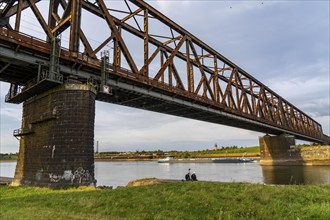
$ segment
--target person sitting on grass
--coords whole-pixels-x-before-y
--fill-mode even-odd
[[[197,181],[197,177],[194,171],[193,174],[191,176],[191,180],[193,181]]]
[[[188,181],[190,181],[191,180],[190,173],[187,173],[185,176],[185,180]]]
[[[191,179],[190,169],[191,170],[189,167],[188,172],[185,176],[185,180],[187,181],[190,181]]]

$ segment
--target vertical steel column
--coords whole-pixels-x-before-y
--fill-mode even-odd
[[[236,99],[236,106],[239,111],[241,111],[241,106],[239,92],[238,84],[238,80],[239,74],[238,76],[238,71],[235,71],[235,83]]]
[[[57,21],[56,20],[53,15],[53,14],[57,15],[58,14],[59,0],[50,0],[49,7],[48,21],[48,25],[50,29],[54,29],[56,26]],[[47,41],[50,42],[51,42],[52,39],[48,38]],[[55,35],[56,37],[56,32]]]
[[[144,12],[144,62],[145,68],[144,70],[144,74],[147,78],[149,75],[149,67],[148,62],[149,54],[148,41],[149,43],[148,26],[148,9],[145,9]]]
[[[190,52],[189,39],[187,39],[186,42],[186,56],[187,70],[187,74],[188,88],[188,92],[189,92],[193,93],[194,91],[194,82],[193,71],[193,67],[191,63],[190,56]]]
[[[104,51],[102,54],[101,63],[101,90],[105,84],[106,86],[106,84],[108,77],[107,70],[107,66],[109,62],[109,55],[108,51]]]
[[[168,68],[168,82],[170,86],[173,86],[173,81],[172,76],[173,68],[172,64],[173,66],[172,62],[174,61],[170,61]]]
[[[214,76],[213,83],[214,91],[214,95],[216,102],[219,102],[219,98],[218,83],[219,83],[218,80],[218,70],[217,57],[215,54],[214,59]]]
[[[164,64],[164,53],[163,49],[161,49],[160,58],[160,69]],[[164,83],[164,72],[161,76],[161,82]]]
[[[15,25],[15,31],[19,31],[20,26],[21,16],[22,6],[23,0],[18,0],[17,7],[17,11]]]
[[[255,93],[254,95],[253,89],[254,87],[251,79],[249,79],[250,93],[251,99],[252,109],[252,113],[255,117],[256,115],[256,106]],[[277,109],[278,111],[278,108]]]
[[[115,70],[118,68],[120,68],[121,62],[121,51],[119,43],[117,39],[115,37],[114,40],[114,57],[113,55],[114,63],[113,61]],[[118,32],[121,33],[121,28],[122,27],[118,26]]]
[[[56,80],[56,77],[59,73],[59,64],[60,48],[61,50],[60,43],[60,39],[59,39],[55,37],[52,39],[50,61],[49,74],[49,78],[53,80]]]
[[[71,17],[70,36],[70,43],[69,47],[70,51],[77,52],[79,52],[79,40],[80,40],[79,36],[79,32],[81,24],[81,0],[71,0],[70,4],[72,4],[71,7]]]

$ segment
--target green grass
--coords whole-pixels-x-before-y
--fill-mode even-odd
[[[80,189],[54,190],[43,188],[21,187],[10,187],[6,186],[0,187],[0,219],[129,219],[229,219],[329,219],[330,213],[330,185],[316,186],[272,186],[255,184],[239,183],[189,182],[179,182],[175,183],[117,189],[113,190],[107,189],[102,190]]]

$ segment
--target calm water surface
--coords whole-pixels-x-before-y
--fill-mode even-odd
[[[154,161],[148,161],[144,162],[95,162],[95,173],[97,181],[97,185],[120,186],[125,186],[129,181],[142,178],[151,178],[153,177],[167,179],[183,179],[189,168],[196,173],[199,180],[210,181],[233,182],[268,183],[269,184],[319,184],[330,183],[330,166],[260,166],[258,162],[237,164],[230,164],[190,163],[161,164]],[[0,162],[0,176],[13,177],[15,172],[16,162]]]

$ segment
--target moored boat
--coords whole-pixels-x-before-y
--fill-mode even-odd
[[[216,158],[212,159],[212,162],[215,163],[245,163],[252,162],[255,160],[252,158]]]
[[[168,163],[173,160],[174,160],[173,157],[165,157],[167,158],[160,159],[159,158],[158,163]]]
[[[165,157],[167,158],[160,159],[159,158],[158,163],[243,163],[252,162],[255,160],[252,158],[243,158],[245,157],[239,158],[195,158],[179,159],[175,159],[172,157]]]

